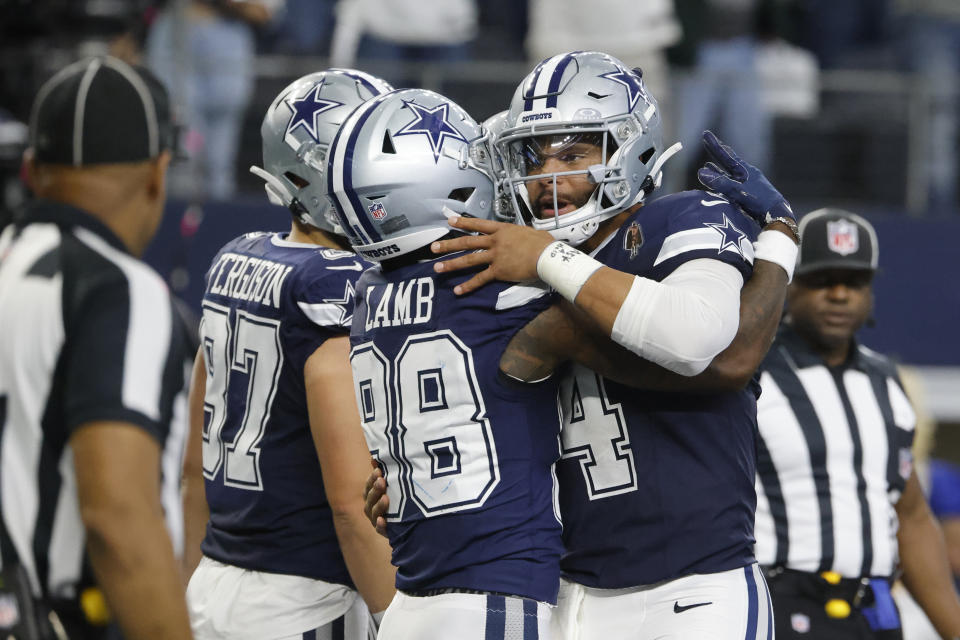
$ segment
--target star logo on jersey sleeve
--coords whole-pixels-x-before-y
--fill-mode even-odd
[[[406,106],[414,112],[416,118],[397,132],[393,136],[412,135],[425,135],[428,139],[437,162],[445,140],[449,138],[467,143],[466,139],[452,124],[448,119],[449,109],[449,103],[443,103],[433,108],[429,108],[410,101],[404,101]]]
[[[285,99],[286,104],[292,112],[292,116],[287,126],[285,137],[299,127],[304,128],[314,141],[319,142],[318,133],[318,118],[320,114],[331,110],[344,104],[338,101],[321,98],[320,94],[325,82],[321,81],[301,98]]]
[[[353,302],[355,295],[354,281],[347,279],[342,297],[323,299],[320,303],[297,302],[299,309],[316,325],[324,327],[336,326],[345,328],[349,328],[352,321]]]
[[[339,311],[339,318],[337,322],[340,326],[349,327],[352,321],[353,300],[355,296],[354,281],[347,279],[345,285],[345,289],[341,298],[322,299],[322,302],[331,306]]]
[[[708,227],[712,228],[720,234],[721,240],[718,254],[724,251],[733,251],[742,257],[746,258],[741,245],[743,241],[748,240],[747,235],[735,226],[725,213],[723,216],[723,223],[703,223]]]
[[[646,102],[645,93],[641,81],[632,71],[629,71],[618,65],[616,71],[602,74],[599,77],[605,78],[624,86],[628,95],[629,110],[633,110],[642,96]]]

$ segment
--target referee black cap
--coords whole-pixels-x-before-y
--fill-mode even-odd
[[[800,220],[799,227],[801,242],[795,274],[800,275],[824,269],[850,269],[876,271],[878,263],[878,247],[875,229],[866,219],[852,212],[835,208],[822,208],[809,213]]]
[[[32,108],[29,129],[29,138],[36,162],[43,164],[71,165],[77,167],[108,163],[134,163],[157,157],[161,152],[172,147],[173,132],[168,94],[161,82],[145,68],[132,66],[112,56],[99,56],[74,63],[59,71],[40,88]]]

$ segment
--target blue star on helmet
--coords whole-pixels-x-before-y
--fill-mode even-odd
[[[293,114],[287,126],[285,136],[291,133],[298,127],[303,127],[315,142],[319,142],[317,129],[319,115],[345,104],[338,101],[320,98],[320,94],[325,82],[322,80],[303,96],[295,99],[285,99],[285,103],[289,107]]]
[[[617,64],[615,71],[602,74],[598,77],[606,78],[625,87],[628,95],[629,110],[632,111],[636,106],[640,98],[644,97],[645,93],[640,79],[631,71],[625,69]]]
[[[467,139],[456,129],[448,119],[449,104],[445,102],[433,108],[429,108],[411,101],[404,101],[405,105],[415,113],[415,119],[396,132],[393,136],[412,135],[426,135],[429,141],[436,161],[437,162],[445,140],[449,138],[467,143]]]
[[[720,246],[718,254],[726,250],[735,252],[745,258],[740,242],[748,238],[746,234],[737,228],[727,216],[723,214],[723,223],[705,223],[705,226],[712,228],[720,234],[721,238]]]

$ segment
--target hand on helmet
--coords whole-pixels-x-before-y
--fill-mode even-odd
[[[708,190],[718,193],[737,205],[750,217],[763,227],[780,216],[796,223],[796,216],[785,199],[760,170],[739,158],[732,148],[722,143],[711,131],[707,130],[703,135],[704,146],[712,161],[708,161],[698,172],[698,179]]]

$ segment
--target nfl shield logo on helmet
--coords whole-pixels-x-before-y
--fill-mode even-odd
[[[371,215],[377,220],[381,220],[386,217],[387,213],[384,207],[381,203],[378,202],[368,206],[368,210]]]
[[[841,255],[847,255],[855,253],[859,247],[858,227],[854,224],[847,220],[842,219],[835,221],[827,221],[828,248],[832,251]]]

